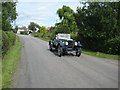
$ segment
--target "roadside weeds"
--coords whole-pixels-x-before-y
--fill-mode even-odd
[[[5,56],[2,61],[2,88],[8,88],[12,81],[15,70],[18,63],[20,59],[21,53],[22,44],[18,36],[17,35],[15,45],[11,47],[11,48]]]

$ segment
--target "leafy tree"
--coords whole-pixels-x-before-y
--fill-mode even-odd
[[[12,32],[17,33],[18,30],[18,26],[15,26],[15,29],[12,30],[14,31]]]
[[[2,29],[2,3],[0,3],[0,29]]]
[[[36,22],[35,25],[36,29],[40,29],[39,30],[40,33],[41,26],[39,26]]]
[[[37,30],[36,29],[36,26],[34,22],[30,22],[30,25],[28,25],[28,28],[33,31]]]
[[[40,30],[40,32],[42,35],[43,37],[47,32],[46,27],[44,26],[42,26]]]
[[[56,33],[65,33],[76,32],[77,28],[77,27],[74,16],[74,12],[70,7],[63,5],[63,7],[57,10],[57,13],[59,17],[62,21],[58,24],[57,23],[56,29],[57,29]]]
[[[114,52],[108,52],[110,51],[108,45],[109,42],[107,41],[111,41],[111,39],[115,38],[119,36],[120,36],[118,22],[118,5],[119,7],[118,3],[114,2],[86,2],[88,3],[83,3],[84,6],[82,8],[78,7],[77,9],[77,13],[75,15],[76,22],[79,29],[79,32],[78,39],[81,40],[85,47],[95,51],[100,51],[108,53],[112,53],[114,54],[118,52],[118,48],[116,52],[114,49]],[[117,40],[119,39],[115,39],[113,40]]]
[[[40,29],[41,27],[36,23],[32,22],[31,21],[29,26],[28,24],[28,28],[33,31],[35,31],[38,27],[40,33]]]
[[[55,34],[62,33],[64,33],[69,34],[70,32],[69,26],[66,24],[61,24],[61,23],[57,25],[57,31],[56,29]]]
[[[13,30],[12,29],[12,25],[11,24],[17,17],[16,7],[16,3],[14,2],[2,2],[2,30],[7,31]]]
[[[18,30],[18,26],[15,26],[15,30]]]
[[[51,26],[49,31],[52,32],[54,32],[55,28],[56,27]]]

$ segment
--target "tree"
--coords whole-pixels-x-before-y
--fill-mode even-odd
[[[40,30],[40,32],[42,35],[43,37],[47,32],[46,27],[44,26],[42,26]]]
[[[15,29],[12,31],[15,33],[17,33],[18,29],[18,26],[15,26]]]
[[[55,34],[62,33],[64,33],[69,34],[70,32],[70,30],[68,24],[61,24],[61,23],[57,25],[56,29]]]
[[[78,39],[81,40],[85,47],[95,51],[100,51],[108,53],[114,53],[114,54],[119,51],[118,50],[117,48],[117,51],[112,52],[110,52],[108,45],[108,41],[111,41],[111,39],[115,38],[119,36],[120,36],[119,30],[118,27],[118,5],[119,7],[118,3],[114,2],[86,2],[88,3],[83,3],[84,6],[81,8],[77,8],[77,13],[75,15],[76,22],[79,29]],[[115,39],[113,40],[117,40],[119,39]]]
[[[16,3],[14,2],[2,2],[2,30],[7,31],[11,31],[12,29],[12,25],[11,24],[17,17],[16,7]]]
[[[30,25],[28,25],[28,28],[33,31],[37,30],[36,29],[36,26],[34,22],[30,22]]]
[[[58,24],[57,23],[56,29],[57,29],[56,33],[65,33],[76,32],[77,28],[77,27],[74,16],[74,12],[70,7],[63,5],[63,7],[57,10],[57,13],[59,17],[62,21]]]
[[[33,31],[35,31],[38,27],[40,33],[40,29],[41,27],[36,23],[32,22],[31,21],[29,26],[28,24],[28,28]]]
[[[38,32],[40,32],[41,26],[40,27],[37,23],[36,26],[35,24],[36,28],[40,29],[39,30]]]
[[[2,3],[0,3],[0,29],[2,29]]]

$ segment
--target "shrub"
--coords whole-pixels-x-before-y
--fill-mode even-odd
[[[4,56],[10,48],[12,46],[15,44],[16,36],[13,32],[8,32],[2,31],[2,54],[3,58]]]
[[[8,41],[8,37],[6,33],[7,32],[2,31],[2,56],[4,56],[7,51],[8,51],[9,47],[10,46]]]
[[[119,37],[113,38],[109,40],[108,39],[106,46],[108,47],[105,47],[109,50],[107,50],[108,52],[107,53],[115,54],[120,55],[120,35]]]
[[[104,41],[104,37],[103,39],[101,38],[102,39],[90,38],[84,38],[80,39],[81,42],[83,46],[83,48],[93,51],[97,52],[97,51],[105,53],[110,54],[120,55],[120,37],[115,37],[117,38],[114,38]]]
[[[16,35],[12,32],[6,32],[7,35],[9,40],[10,46],[10,48],[13,44],[14,45],[16,39]]]
[[[28,35],[28,31],[21,31],[20,34]]]
[[[70,34],[70,35],[73,40],[77,40],[77,34]]]
[[[50,39],[54,39],[56,36],[55,32],[51,33],[50,34]]]
[[[32,35],[36,37],[41,36],[42,36],[41,33],[37,32],[33,32]]]
[[[0,59],[2,56],[2,30],[0,30]]]

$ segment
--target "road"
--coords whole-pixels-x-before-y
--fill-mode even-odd
[[[83,54],[79,57],[77,57],[73,55],[66,55],[62,57],[59,57],[55,54],[57,53],[50,52],[48,48],[48,42],[30,36],[20,35],[23,45],[22,55],[21,56],[21,60],[19,64],[15,73],[14,79],[12,85],[9,87],[16,88],[118,88],[118,60],[107,59],[103,58],[99,58]]]

